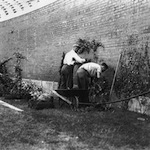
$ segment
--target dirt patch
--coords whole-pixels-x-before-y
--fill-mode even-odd
[[[150,149],[150,140],[149,142],[150,134],[150,117],[127,111],[123,111],[119,109],[114,109],[104,112],[95,110],[79,112],[72,111],[66,108],[58,109],[33,110],[28,108],[26,102],[20,101],[8,100],[6,101],[19,108],[24,110],[24,112],[20,113],[14,111],[0,105],[0,144],[1,150],[52,150],[111,150],[117,150],[145,149]],[[143,121],[138,119],[138,117],[146,119]]]

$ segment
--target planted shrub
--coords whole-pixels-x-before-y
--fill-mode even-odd
[[[150,67],[148,49],[149,51],[148,43],[144,43],[146,44],[139,48],[134,46],[123,50],[122,56],[120,60],[119,67],[115,83],[115,91],[118,97],[121,98],[127,98],[138,94],[144,92],[148,91],[150,87]],[[127,101],[125,105],[128,103]]]

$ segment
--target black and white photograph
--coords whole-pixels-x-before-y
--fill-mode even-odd
[[[150,0],[0,0],[0,150],[150,150]]]

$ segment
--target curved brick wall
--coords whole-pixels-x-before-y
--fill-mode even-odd
[[[121,50],[127,46],[128,38],[132,35],[136,35],[141,43],[149,40],[150,25],[150,2],[147,0],[59,0],[31,13],[22,16],[0,23],[0,60],[11,56],[14,52],[18,51],[27,57],[28,61],[23,61],[23,74],[25,78],[28,78],[44,80],[58,81],[59,75],[58,71],[60,63],[61,56],[63,51],[67,52],[71,49],[74,42],[79,38],[84,38],[90,40],[94,39],[101,42],[105,45],[105,49],[99,48],[97,54],[98,52],[99,59],[105,60],[110,66],[115,67]]]

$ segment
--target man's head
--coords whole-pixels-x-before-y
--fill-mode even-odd
[[[80,47],[78,44],[74,44],[73,46],[73,50],[77,53],[79,52],[77,51],[81,48]]]
[[[108,69],[108,65],[105,63],[103,63],[101,64],[102,68],[102,72],[106,71]]]

